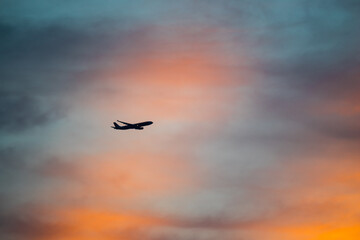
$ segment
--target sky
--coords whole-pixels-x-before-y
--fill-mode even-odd
[[[278,240],[351,240],[360,238],[360,46],[360,3],[356,0],[229,0],[225,1],[207,0],[126,0],[0,0],[0,238],[6,240]],[[153,121],[153,125],[140,130],[116,131],[110,127],[115,120],[130,122]]]

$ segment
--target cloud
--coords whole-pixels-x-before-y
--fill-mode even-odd
[[[2,83],[0,88],[1,98],[1,104],[0,108],[1,114],[1,129],[10,132],[22,131],[37,126],[44,126],[66,116],[67,111],[71,103],[71,96],[76,90],[90,88],[94,82],[96,73],[112,65],[112,58],[120,54],[127,55],[127,51],[137,46],[138,33],[146,30],[127,30],[120,27],[115,30],[106,29],[106,24],[90,24],[82,26],[73,26],[61,21],[42,25],[29,23],[10,23],[0,18],[0,30],[1,34],[0,41],[0,76]],[[121,65],[119,61],[117,65],[119,69]],[[116,49],[111,48],[116,44]]]
[[[70,42],[66,43],[63,36],[67,34],[60,29],[58,30],[41,30],[28,26],[18,26],[7,25],[1,28],[6,30],[6,34],[2,36],[0,64],[0,68],[2,83],[0,90],[1,94],[1,117],[0,121],[1,125],[1,130],[8,132],[18,132],[26,130],[36,126],[42,126],[59,119],[64,116],[65,109],[60,103],[58,98],[60,93],[66,91],[71,81],[68,76],[74,73],[66,65],[67,60],[65,52],[66,46],[71,46]],[[62,62],[63,66],[54,67],[53,62],[55,61]],[[69,31],[68,36],[73,35]]]
[[[16,210],[6,210],[2,209],[0,212],[0,236],[7,237],[14,237],[17,239],[56,239],[60,238],[75,239],[94,239],[99,238],[109,240],[125,238],[131,240],[144,239],[148,240],[167,239],[213,239],[217,236],[223,235],[225,240],[233,238],[226,238],[226,231],[243,230],[258,224],[256,221],[235,221],[219,216],[212,218],[198,218],[175,216],[164,216],[163,214],[151,212],[145,212],[139,213],[138,211],[102,209],[82,206],[83,207],[65,206],[53,208],[49,206],[43,207],[32,204],[25,204],[27,205],[18,206]],[[209,230],[213,234],[208,234]]]
[[[13,168],[20,168],[24,167],[25,162],[24,159],[22,159],[23,152],[19,151],[13,147],[10,147],[6,148],[0,149],[0,168],[1,170],[5,170]]]
[[[0,108],[0,130],[8,132],[20,132],[36,126],[41,126],[59,119],[64,116],[62,110],[60,108],[53,105],[47,106],[43,106],[47,99],[37,98],[29,95],[25,95],[13,94],[6,93],[1,95],[0,100],[1,103]]]
[[[3,209],[3,206],[0,206],[0,236],[7,238],[14,239],[52,239],[57,237],[62,236],[66,233],[70,232],[70,227],[65,224],[50,220],[43,216],[48,214],[39,208],[35,208],[35,209],[24,206],[23,208],[19,208],[13,212]]]
[[[19,209],[1,214],[2,233],[25,239],[88,238],[114,239],[243,239],[305,239],[329,233],[337,227],[332,223],[358,209],[356,190],[358,164],[347,164],[342,173],[336,172],[344,163],[344,156],[358,160],[357,144],[359,137],[358,56],[360,32],[354,27],[359,22],[358,5],[355,1],[331,1],[327,2],[302,0],[288,2],[275,0],[268,3],[257,1],[188,1],[184,4],[157,4],[148,9],[135,3],[125,15],[127,8],[123,8],[117,19],[104,19],[104,8],[94,6],[83,8],[79,0],[72,9],[69,2],[50,12],[44,11],[31,22],[29,17],[40,10],[45,1],[38,1],[36,9],[18,17],[14,16],[0,21],[0,74],[1,80],[0,129],[2,133],[0,159],[4,187],[0,192],[9,198],[0,202],[4,209],[12,207]],[[115,133],[103,129],[116,116],[135,119],[152,117],[156,123],[148,131]],[[54,207],[39,217],[34,212],[24,214],[19,202],[30,201]],[[342,227],[356,226],[355,218],[349,217]],[[106,6],[106,12],[114,13],[121,4]],[[79,16],[80,21],[66,18],[67,14]],[[345,233],[340,231],[335,235],[344,240]],[[24,233],[15,233],[15,228],[24,228]],[[330,226],[324,230],[319,225],[323,222]],[[53,4],[45,4],[44,9],[53,9]],[[13,3],[13,10],[22,11]],[[345,214],[333,209],[338,206]],[[29,155],[24,148],[32,149]]]
[[[292,22],[290,17],[273,16],[269,8],[267,10],[271,21],[277,22],[284,27],[279,28],[271,24],[265,25],[258,31],[250,35],[253,40],[253,48],[260,49],[252,52],[258,60],[259,72],[263,72],[261,87],[258,91],[258,107],[259,116],[263,116],[271,120],[284,122],[284,124],[291,124],[296,128],[302,128],[306,131],[313,131],[326,137],[357,141],[359,128],[356,123],[360,113],[358,108],[359,102],[358,92],[360,88],[358,79],[360,74],[358,70],[360,63],[360,59],[356,53],[360,50],[357,43],[360,39],[360,31],[354,27],[360,20],[358,13],[358,4],[354,1],[329,1],[325,9],[321,1],[296,1],[299,5],[296,11],[303,13],[299,15],[300,22],[295,26],[286,24]],[[317,138],[308,134],[308,140]]]

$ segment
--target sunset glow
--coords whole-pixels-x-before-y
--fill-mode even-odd
[[[93,0],[86,1],[4,0],[0,9],[0,94],[0,240],[282,240],[360,240],[360,116],[358,43],[360,39],[360,4],[351,0],[338,1],[274,0],[183,1]],[[131,123],[150,121],[154,123],[141,129],[116,130],[110,127],[118,120]]]

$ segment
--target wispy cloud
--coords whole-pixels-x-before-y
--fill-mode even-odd
[[[147,239],[151,240],[228,239],[287,239],[351,239],[358,235],[358,170],[360,125],[358,56],[360,31],[356,27],[360,20],[358,1],[279,1],[155,1],[150,3],[143,1],[67,1],[39,1],[4,1],[0,13],[0,179],[0,237],[12,239]],[[155,123],[142,131],[115,131],[109,127],[117,119],[132,122],[151,120]]]

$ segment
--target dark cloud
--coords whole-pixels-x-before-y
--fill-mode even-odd
[[[324,119],[315,120],[309,124],[312,128],[317,130],[325,135],[336,139],[354,141],[360,141],[360,114],[357,114],[357,116],[349,116],[345,117],[340,115],[341,116],[330,116],[332,115],[323,116]]]
[[[216,233],[212,232],[212,234],[204,234],[203,232],[191,231],[183,233],[175,230],[169,231],[154,232],[138,228],[130,228],[119,231],[116,231],[116,233],[110,235],[116,240],[126,239],[131,240],[214,240],[220,238],[226,240],[235,238],[228,238],[224,232],[220,233]]]
[[[252,220],[231,220],[224,216],[198,218],[188,217],[169,217],[157,218],[158,225],[141,227],[132,227],[110,231],[108,236],[112,236],[116,239],[125,239],[138,240],[142,239],[151,240],[168,240],[173,239],[178,240],[207,239],[230,239],[234,239],[234,237],[231,233],[231,231],[246,230],[250,228],[258,226],[258,224],[265,223],[264,219]],[[209,229],[213,233],[209,235],[205,234]]]
[[[23,158],[23,152],[19,152],[18,150],[13,147],[7,147],[9,148],[0,149],[0,170],[12,168],[20,168],[24,167],[24,164],[26,164]]]
[[[46,219],[46,213],[41,211],[40,209],[19,209],[14,212],[8,211],[1,208],[0,211],[0,237],[6,239],[44,239],[48,239],[54,237],[64,236],[71,231],[71,228],[65,224],[59,223]]]
[[[14,27],[9,24],[7,24],[4,22],[0,21],[0,42],[3,49],[4,44],[9,44],[8,40],[11,36],[11,35],[15,29],[14,28]]]
[[[14,94],[5,93],[0,96],[0,130],[11,132],[20,132],[33,127],[43,125],[61,118],[64,116],[63,109],[53,104],[48,105],[49,101],[45,98],[28,95]]]
[[[0,20],[0,76],[2,83],[0,90],[1,95],[0,114],[0,129],[8,131],[20,131],[37,126],[42,126],[65,116],[67,106],[64,105],[64,96],[68,95],[77,89],[89,87],[93,82],[95,73],[116,64],[118,68],[124,67],[121,62],[111,63],[112,58],[121,54],[126,56],[126,52],[132,49],[143,30],[125,30],[120,27],[110,29],[105,27],[116,23],[89,23],[88,25],[74,26],[61,22],[42,25],[32,25],[31,23],[11,24]]]
[[[132,228],[128,228],[121,230],[113,231],[112,233],[108,234],[115,239],[114,240],[126,239],[133,240],[184,240],[190,240],[190,238],[185,238],[178,235],[180,234],[174,233],[150,233],[152,232],[147,230],[139,228],[133,227]]]
[[[326,91],[330,89],[335,90],[339,86],[348,87],[356,82],[352,79],[348,79],[344,82],[349,72],[354,70],[359,65],[360,59],[357,53],[360,51],[357,43],[360,39],[360,31],[355,27],[354,23],[359,23],[360,19],[359,15],[354,13],[350,4],[345,6],[339,1],[329,1],[325,9],[319,0],[306,4],[308,12],[304,22],[295,28],[292,26],[281,29],[265,28],[263,37],[268,43],[264,46],[272,49],[274,57],[282,56],[278,60],[274,58],[270,59],[270,62],[264,62],[263,68],[277,75],[283,76],[286,83],[293,84],[297,87],[303,87],[307,90]]]
[[[73,162],[62,160],[56,157],[52,157],[50,158],[34,168],[35,172],[42,175],[46,177],[51,177],[67,179],[67,180],[74,179],[79,179],[81,175],[80,167],[75,163]]]
[[[62,28],[52,28],[38,29],[34,27],[26,26],[16,26],[6,25],[3,23],[0,30],[5,33],[1,38],[0,53],[0,77],[2,80],[2,84],[0,88],[1,95],[0,114],[0,129],[10,132],[22,131],[36,126],[40,126],[56,120],[64,116],[65,109],[60,105],[57,97],[65,91],[71,89],[71,85],[76,86],[76,71],[69,66],[72,57],[70,53],[79,45],[79,39],[76,43],[76,37],[71,31],[67,31]]]
[[[265,57],[259,56],[259,66],[264,72],[264,87],[260,92],[260,114],[287,122],[296,122],[322,134],[337,138],[358,139],[359,128],[355,122],[359,113],[355,106],[360,104],[358,94],[360,88],[359,73],[360,60],[359,56],[360,50],[358,43],[360,39],[360,30],[354,26],[360,24],[359,5],[356,1],[328,1],[325,6],[323,1],[298,1],[302,4],[304,13],[303,20],[299,25],[280,28],[267,27],[255,36],[255,43],[261,45],[262,53],[267,53]],[[286,18],[281,22],[286,23]]]
[[[238,229],[242,229],[247,228],[260,223],[263,219],[257,220],[259,219],[253,220],[234,220],[228,219],[225,217],[219,216],[221,217],[208,217],[197,219],[177,219],[173,221],[174,226],[186,228],[192,228],[197,229],[195,228],[204,229],[214,229],[212,230],[219,229],[234,229],[232,230]]]

